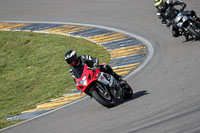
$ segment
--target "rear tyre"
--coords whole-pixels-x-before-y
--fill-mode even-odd
[[[122,98],[128,99],[132,97],[133,95],[133,90],[131,86],[127,83],[126,83],[124,87],[124,92],[125,90],[124,95],[124,97]]]
[[[102,105],[108,108],[110,108],[114,106],[115,106],[115,100],[112,98],[110,97],[108,100],[108,94],[105,98],[104,95],[105,94],[101,94],[103,93],[97,89],[94,89],[92,93],[91,93],[95,100],[101,104]]]

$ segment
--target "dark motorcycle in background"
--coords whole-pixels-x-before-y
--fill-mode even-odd
[[[179,31],[180,33],[189,35],[192,39],[199,40],[200,40],[200,23],[196,21],[190,16],[188,14],[186,11],[181,11],[183,12],[179,12],[175,18],[174,18],[172,22],[173,24],[173,26],[175,26],[179,28]]]
[[[126,81],[121,81],[124,83],[121,83],[117,80],[111,75],[103,72],[101,72],[99,68],[92,68],[88,67],[86,64],[82,66],[82,68],[76,71],[75,72],[75,79],[76,85],[78,90],[80,90],[86,94],[92,97],[98,102],[102,105],[108,108],[112,107],[116,105],[116,100],[122,99],[123,98],[128,99],[132,97],[133,93],[133,91],[131,87]]]

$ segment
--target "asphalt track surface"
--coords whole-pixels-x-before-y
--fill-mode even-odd
[[[161,25],[155,14],[156,10],[153,6],[153,0],[76,0],[33,0],[0,0],[0,21],[33,21],[68,22],[92,24],[105,26],[120,29],[143,37],[150,41],[154,48],[154,55],[150,62],[141,70],[126,80],[134,87],[135,95],[131,100],[122,102],[116,107],[109,109],[103,107],[93,100],[88,98],[49,114],[3,131],[5,133],[94,133],[153,133],[200,133],[200,59],[200,42],[196,41],[183,43],[184,37],[176,38],[171,37],[171,30]],[[188,5],[186,9],[194,9],[200,17],[200,0],[184,0]]]

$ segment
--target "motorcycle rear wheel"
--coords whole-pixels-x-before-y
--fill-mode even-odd
[[[94,89],[91,94],[92,94],[92,95],[96,101],[100,103],[102,105],[108,108],[110,108],[114,106],[115,106],[115,101],[112,97],[109,101],[106,97],[103,97],[103,94],[99,94],[102,92],[97,89]]]

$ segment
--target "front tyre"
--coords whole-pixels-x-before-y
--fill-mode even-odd
[[[96,101],[100,103],[102,105],[108,108],[110,108],[114,106],[115,106],[115,100],[111,98],[107,99],[109,98],[102,96],[105,94],[101,94],[102,92],[97,89],[94,89],[91,94],[92,94],[92,95]]]
[[[196,39],[200,39],[200,28],[198,28],[195,26],[191,25],[188,29],[189,34],[190,34],[194,36],[195,36]]]

